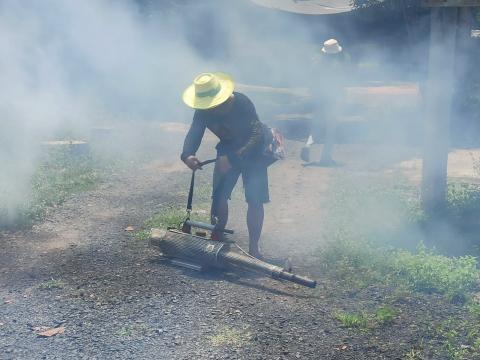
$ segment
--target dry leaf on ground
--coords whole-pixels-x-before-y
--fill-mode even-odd
[[[57,327],[55,328],[51,328],[42,332],[38,333],[38,336],[43,337],[51,337],[60,334],[64,333],[65,329],[65,327]]]

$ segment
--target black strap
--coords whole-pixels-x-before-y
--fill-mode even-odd
[[[195,174],[196,170],[193,170],[192,172],[190,186],[187,203],[187,211],[189,214],[192,209],[193,196],[194,188]],[[212,163],[216,161],[216,159],[211,159],[200,163],[200,167]]]

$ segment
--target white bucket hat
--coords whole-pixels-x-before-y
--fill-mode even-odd
[[[325,41],[322,48],[322,52],[328,54],[336,54],[342,52],[342,47],[341,47],[336,39],[330,39],[326,41]]]

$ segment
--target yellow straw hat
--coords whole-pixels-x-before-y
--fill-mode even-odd
[[[199,75],[194,79],[193,84],[188,87],[183,93],[182,99],[186,105],[195,109],[209,109],[217,106],[223,103],[232,95],[234,88],[234,80],[227,74],[219,72],[214,73],[203,73]]]

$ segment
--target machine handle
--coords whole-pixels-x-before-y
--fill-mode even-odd
[[[200,167],[201,167],[205,165],[207,165],[211,163],[216,162],[216,159],[210,159],[199,163]]]
[[[199,228],[211,231],[218,230],[220,229],[216,229],[215,225],[213,225],[188,219],[184,223],[190,226]],[[223,229],[222,232],[229,234],[233,234],[234,232],[233,230],[227,229]]]

